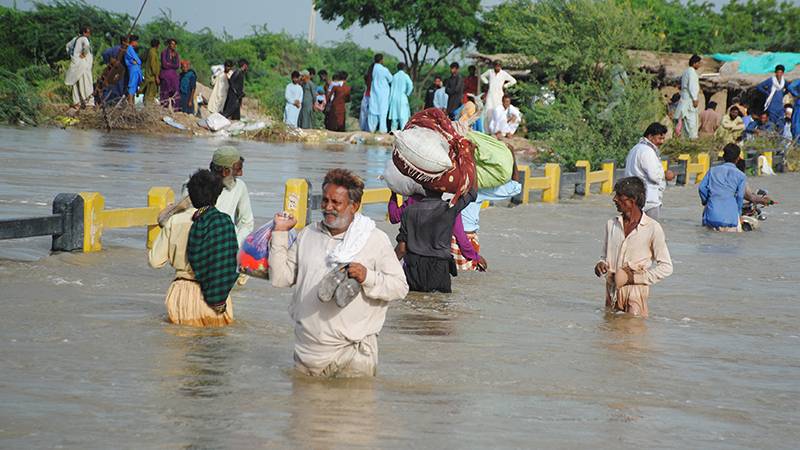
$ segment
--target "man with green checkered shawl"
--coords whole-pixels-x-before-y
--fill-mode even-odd
[[[238,244],[235,227],[229,215],[218,210],[214,206],[223,187],[221,178],[207,170],[199,170],[190,179],[187,187],[192,204],[197,209],[192,218],[193,223],[188,236],[187,251],[188,260],[200,285],[205,301],[216,313],[224,313],[226,309],[226,300],[238,277],[237,262]]]

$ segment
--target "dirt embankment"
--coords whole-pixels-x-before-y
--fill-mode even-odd
[[[234,123],[226,129],[214,131],[208,129],[204,121],[209,115],[206,107],[201,107],[199,116],[178,112],[173,112],[154,104],[136,105],[135,109],[123,103],[101,107],[88,108],[78,111],[65,104],[48,104],[44,110],[45,123],[50,125],[83,129],[119,130],[155,134],[180,134],[193,136],[224,137],[229,136],[246,139],[279,142],[299,142],[311,144],[355,144],[392,146],[394,138],[389,134],[380,134],[357,131],[334,132],[322,129],[300,129],[287,126],[281,121],[273,119],[264,113],[257,100],[245,97],[241,112],[242,120]],[[540,153],[540,148],[526,139],[518,137],[503,139],[519,156],[534,157]],[[198,83],[198,94],[206,98],[210,97],[211,89]],[[357,128],[357,123],[352,119],[350,125]]]

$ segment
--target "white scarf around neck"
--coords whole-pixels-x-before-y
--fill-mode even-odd
[[[326,262],[330,267],[334,267],[339,264],[346,264],[352,262],[356,255],[362,251],[376,225],[374,221],[360,213],[356,213],[343,238],[328,254],[326,258]]]
[[[776,92],[780,91],[782,92],[785,85],[785,77],[781,78],[779,83],[774,75],[771,79],[772,84],[771,85],[771,90],[769,95],[766,100],[764,107],[766,109],[768,109],[771,102]]]

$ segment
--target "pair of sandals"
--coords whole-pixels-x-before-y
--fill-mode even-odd
[[[354,279],[349,277],[347,271],[350,264],[340,264],[325,276],[320,283],[318,290],[318,297],[320,301],[327,302],[334,300],[337,305],[341,308],[345,307],[357,296],[361,289],[360,284]]]

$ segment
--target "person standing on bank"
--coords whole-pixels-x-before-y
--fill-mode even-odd
[[[447,81],[445,85],[445,90],[448,96],[447,109],[447,113],[451,120],[457,120],[457,117],[454,116],[454,112],[461,107],[464,94],[464,83],[463,78],[459,73],[459,64],[456,62],[452,62],[450,66],[451,77]]]
[[[143,80],[142,63],[138,55],[138,35],[131,35],[129,38],[129,44],[124,59],[128,72],[128,89],[127,91],[129,104],[133,108],[136,95],[137,95],[140,85]]]
[[[672,274],[673,267],[663,230],[659,223],[641,212],[645,202],[645,186],[641,179],[629,176],[618,181],[614,188],[615,195],[613,201],[620,215],[607,221],[600,261],[596,264],[594,271],[597,277],[606,276],[606,289],[605,304],[608,309],[632,314],[635,316],[648,317],[648,302],[650,286]]]
[[[377,228],[372,220],[359,213],[365,182],[348,170],[334,169],[327,173],[323,182],[323,220],[302,229],[293,245],[289,246],[289,231],[297,224],[296,219],[284,213],[275,214],[275,226],[270,244],[269,263],[270,278],[274,287],[295,287],[289,312],[295,327],[295,342],[294,355],[295,367],[300,373],[311,376],[342,377],[375,376],[377,367],[378,355],[377,337],[383,325],[389,303],[404,298],[409,290],[403,269],[396,257],[388,236]],[[328,276],[343,266],[347,279],[338,286],[355,283],[356,293],[344,306],[340,306],[338,291],[334,302],[321,288]]]
[[[144,87],[143,89],[144,103],[147,104],[152,102],[156,104],[160,103],[158,90],[160,81],[159,76],[161,69],[161,64],[159,52],[160,41],[157,39],[151,39],[151,46],[148,51],[144,66]]]
[[[316,87],[311,78],[310,70],[305,70],[300,72],[302,82],[301,83],[303,93],[300,111],[298,121],[298,127],[304,129],[309,129],[313,128],[313,110],[314,98],[316,94]]]
[[[80,28],[79,35],[73,38],[66,46],[67,53],[70,58],[70,66],[65,77],[65,84],[72,87],[72,108],[83,108],[94,105],[94,99],[93,95],[94,85],[92,76],[93,56],[89,39],[91,35],[91,29],[87,25]]]
[[[180,104],[179,79],[178,70],[180,67],[180,57],[177,51],[177,41],[171,38],[167,40],[167,47],[161,52],[161,67],[159,77],[160,99],[162,106],[170,108],[176,111],[180,110]]]
[[[284,96],[285,101],[284,114],[284,123],[292,127],[297,127],[299,118],[300,110],[302,105],[303,93],[303,88],[301,84],[301,74],[297,71],[293,71],[291,75],[291,82],[286,86]]]
[[[701,58],[697,55],[692,55],[689,61],[689,66],[682,74],[680,86],[680,99],[676,113],[676,119],[682,120],[683,128],[686,132],[685,136],[692,140],[698,138],[699,120],[699,116],[698,112],[700,88],[699,81],[699,77],[697,71],[701,64]]]
[[[391,123],[390,131],[403,130],[410,117],[409,97],[413,91],[413,84],[411,79],[405,72],[406,66],[403,62],[397,64],[397,71],[393,77],[391,84],[388,117]]]
[[[658,122],[653,122],[648,126],[639,142],[632,148],[627,156],[625,166],[625,177],[638,177],[643,181],[646,187],[646,202],[643,206],[644,213],[657,221],[660,217],[663,195],[666,185],[666,181],[670,181],[675,177],[671,170],[664,171],[661,161],[659,147],[664,143],[667,129],[664,125]]]
[[[347,83],[348,73],[343,71],[338,74],[337,79],[330,88],[328,95],[328,110],[326,118],[326,128],[333,131],[338,131],[342,132],[346,131],[346,125],[347,105],[350,101],[351,95],[351,88]]]
[[[384,59],[383,54],[376,54],[374,58],[374,63],[372,73],[369,103],[368,111],[369,115],[368,123],[370,132],[374,132],[387,133],[387,120],[389,109],[390,86],[392,81],[392,73],[382,64]]]
[[[777,65],[774,72],[774,76],[764,81],[757,85],[757,90],[766,97],[763,109],[769,113],[769,121],[774,124],[777,129],[778,133],[782,133],[784,126],[784,105],[783,98],[786,92],[786,81],[784,77],[785,67],[782,65]]]
[[[222,115],[231,120],[241,120],[241,108],[243,99],[245,95],[244,89],[245,75],[249,69],[249,62],[245,59],[240,59],[238,62],[239,67],[233,71],[229,79],[228,92],[223,110]]]

